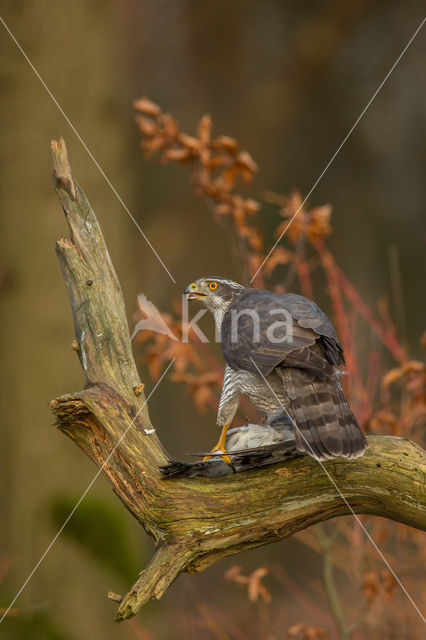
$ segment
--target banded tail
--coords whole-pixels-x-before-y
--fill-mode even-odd
[[[297,427],[293,427],[297,449],[308,454],[321,461],[336,457],[357,458],[363,454],[368,445],[367,441],[358,424],[349,406],[337,377],[334,373],[322,379],[305,370],[288,367],[280,370],[284,385],[289,401],[289,413]]]

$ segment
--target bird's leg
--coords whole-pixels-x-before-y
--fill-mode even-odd
[[[224,382],[221,394],[218,411],[217,420],[217,424],[222,427],[221,435],[216,445],[211,451],[213,454],[220,451],[224,453],[223,459],[227,464],[231,465],[231,459],[229,455],[226,455],[226,438],[229,427],[238,409],[240,394],[240,388],[235,379],[236,372],[227,364],[225,368]],[[204,460],[208,459],[215,456],[206,456]]]
[[[221,434],[217,443],[211,451],[211,453],[219,452],[220,451],[226,454],[226,437],[230,424],[225,424],[222,429]],[[231,461],[230,456],[226,455],[221,456],[226,463],[230,465]],[[210,456],[204,456],[203,461],[210,459],[215,456],[208,455]]]

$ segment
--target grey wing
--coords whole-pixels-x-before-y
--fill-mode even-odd
[[[343,363],[343,353],[333,327],[325,314],[311,301],[304,297],[293,294],[278,295],[267,291],[253,289],[239,298],[224,315],[221,331],[221,348],[226,361],[234,370],[243,369],[256,373],[267,375],[276,367],[280,365],[309,369],[318,376],[331,374],[331,365]]]
[[[312,301],[302,296],[295,294],[285,294],[281,297],[285,298],[285,303],[291,314],[297,321],[299,326],[312,329],[318,336],[318,343],[321,347],[329,363],[336,366],[345,364],[343,349],[337,337],[334,327],[325,313]]]

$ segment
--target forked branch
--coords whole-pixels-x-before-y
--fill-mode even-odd
[[[75,325],[74,349],[78,352],[85,379],[84,390],[57,398],[50,403],[59,428],[68,435],[103,471],[118,496],[158,546],[153,559],[121,602],[117,614],[117,621],[134,616],[150,598],[160,598],[179,573],[201,571],[221,558],[287,537],[313,524],[351,512],[347,505],[317,462],[306,456],[259,471],[247,472],[219,479],[163,480],[158,468],[169,460],[152,428],[141,383],[133,357],[121,289],[96,218],[85,195],[73,178],[64,141],[52,142],[54,183],[70,229],[70,237],[58,240],[57,252],[70,299]],[[327,469],[355,513],[383,516],[421,529],[426,528],[426,507],[424,499],[425,462],[423,449],[410,442],[396,437],[370,437],[368,453],[355,461],[335,460],[326,463]]]

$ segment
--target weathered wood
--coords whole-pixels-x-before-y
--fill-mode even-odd
[[[71,231],[70,239],[62,238],[57,244],[57,252],[68,291],[74,318],[77,350],[85,377],[86,389],[57,398],[50,403],[59,428],[71,438],[103,471],[120,499],[158,545],[157,553],[118,607],[117,620],[122,620],[136,614],[147,600],[160,597],[181,572],[198,572],[224,557],[287,537],[313,524],[338,516],[348,514],[350,510],[320,465],[307,455],[281,465],[218,479],[182,479],[163,481],[158,468],[167,462],[167,456],[155,433],[147,434],[152,428],[144,395],[132,352],[121,290],[96,218],[83,192],[73,179],[63,140],[52,143],[55,185]],[[370,437],[368,450],[364,456],[354,461],[338,459],[325,463],[325,467],[355,513],[380,515],[421,529],[426,529],[426,506],[424,496],[426,464],[423,450],[411,442],[396,437]]]

